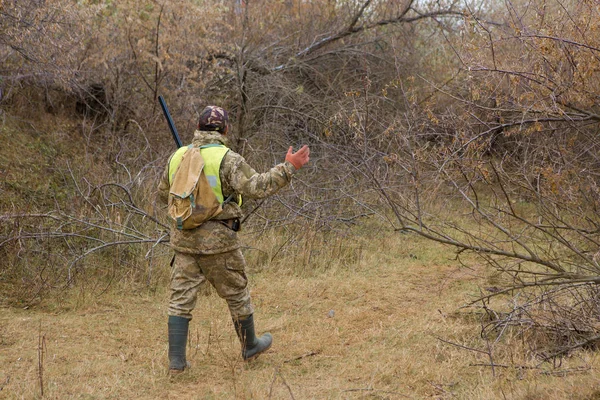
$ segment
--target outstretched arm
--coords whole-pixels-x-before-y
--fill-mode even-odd
[[[247,163],[242,156],[233,152],[229,152],[223,166],[223,171],[231,188],[236,192],[247,198],[253,198],[258,199],[267,197],[274,194],[289,183],[294,173],[308,162],[309,156],[309,150],[307,146],[303,146],[297,153],[293,153],[290,147],[286,156],[285,162],[279,164],[264,173],[258,173],[251,167]]]

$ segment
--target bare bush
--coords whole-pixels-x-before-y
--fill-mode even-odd
[[[528,292],[524,292],[508,301],[503,306],[503,310],[496,307],[490,308],[484,303],[481,309],[485,311],[490,321],[482,328],[482,335],[491,341],[498,342],[508,332],[515,332],[528,347],[530,352],[541,362],[554,361],[564,355],[578,349],[596,350],[600,337],[598,332],[599,318],[598,286],[588,283],[564,285],[548,288],[538,288]]]
[[[12,301],[28,304],[35,304],[49,295],[55,296],[70,288],[77,288],[89,295],[99,294],[115,282],[126,282],[135,287],[139,282],[151,288],[162,280],[159,272],[155,272],[156,263],[165,257],[164,250],[157,246],[168,239],[167,227],[134,199],[140,196],[136,188],[117,183],[93,185],[71,173],[76,192],[71,198],[70,208],[59,208],[44,213],[5,214],[1,217],[3,229],[0,238],[0,247],[4,265],[2,276],[4,282],[14,282],[6,291]]]
[[[430,108],[419,108],[422,122],[430,111],[430,122],[419,130],[422,134],[429,131],[431,140],[419,140],[417,136],[408,136],[415,169],[413,175],[418,177],[414,194],[384,188],[402,229],[457,248],[459,260],[472,253],[504,276],[502,289],[496,288],[478,299],[485,302],[502,294],[530,290],[533,294],[519,294],[519,306],[507,316],[499,312],[493,326],[519,328],[525,333],[531,326],[553,337],[542,340],[545,354],[563,354],[569,350],[594,344],[598,336],[597,316],[584,310],[594,310],[598,299],[591,285],[600,281],[598,258],[599,242],[597,135],[598,117],[593,92],[598,80],[593,78],[598,65],[597,9],[588,2],[555,3],[527,1],[506,4],[506,8],[492,11],[509,16],[502,24],[490,24],[479,18],[465,18],[458,34],[446,34],[448,46],[459,56],[460,70],[448,81],[422,75],[418,78],[432,85],[437,104]],[[422,201],[433,192],[437,201]]]

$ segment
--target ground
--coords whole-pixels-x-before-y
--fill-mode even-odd
[[[452,249],[433,245],[408,235],[382,234],[373,250],[365,250],[350,264],[336,264],[318,271],[295,273],[266,266],[258,270],[249,269],[258,332],[270,331],[275,339],[272,348],[253,362],[244,363],[225,303],[210,291],[200,299],[190,327],[188,354],[191,368],[174,379],[167,374],[167,342],[166,291],[130,293],[111,291],[91,299],[70,299],[54,307],[2,308],[0,316],[0,398],[15,399],[43,398],[56,399],[360,399],[366,398],[389,399],[587,399],[600,398],[600,380],[595,373],[600,365],[597,352],[579,353],[565,360],[558,371],[543,365],[538,368],[517,368],[527,356],[507,342],[497,352],[504,357],[493,370],[488,354],[468,349],[483,348],[478,334],[481,322],[476,315],[459,309],[477,290],[482,278],[471,269],[462,268],[452,261]]]

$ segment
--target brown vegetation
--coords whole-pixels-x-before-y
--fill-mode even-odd
[[[479,296],[470,304],[475,315],[484,316],[481,333],[491,343],[501,342],[511,331],[527,342],[531,355],[550,362],[582,348],[595,348],[600,336],[598,306],[600,231],[598,125],[599,119],[600,17],[597,3],[589,0],[521,0],[494,4],[489,2],[343,1],[126,1],[0,1],[0,287],[3,304],[31,306],[72,294],[98,296],[116,287],[134,291],[160,288],[164,281],[168,235],[161,212],[154,200],[154,188],[168,155],[174,148],[156,98],[165,96],[184,141],[190,140],[198,110],[211,102],[229,109],[233,122],[234,148],[260,170],[282,160],[288,144],[311,146],[311,163],[285,192],[268,201],[246,205],[249,216],[245,223],[249,239],[272,235],[278,241],[273,250],[257,250],[256,260],[268,266],[285,259],[299,275],[319,264],[319,254],[326,252],[330,258],[360,258],[363,250],[335,251],[350,227],[367,225],[411,234],[452,246],[466,269],[485,264],[488,277]],[[331,246],[318,247],[322,239]]]

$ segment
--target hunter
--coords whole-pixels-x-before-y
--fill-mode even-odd
[[[201,148],[205,171],[215,171],[211,184],[213,192],[221,202],[222,212],[193,229],[181,229],[174,222],[170,231],[170,244],[175,253],[171,263],[170,294],[168,313],[169,369],[171,374],[178,374],[187,368],[186,351],[189,322],[196,304],[199,289],[202,283],[208,280],[220,297],[226,300],[236,332],[241,343],[243,360],[248,360],[269,349],[273,339],[269,332],[257,337],[255,333],[252,305],[245,271],[246,263],[237,234],[242,216],[241,198],[261,199],[274,194],[289,183],[296,171],[308,163],[310,150],[306,145],[294,153],[290,146],[283,162],[264,173],[258,173],[248,165],[243,157],[228,148],[228,114],[222,107],[208,106],[201,113],[192,144]],[[158,187],[160,200],[168,204],[172,178],[177,168],[172,155]]]

